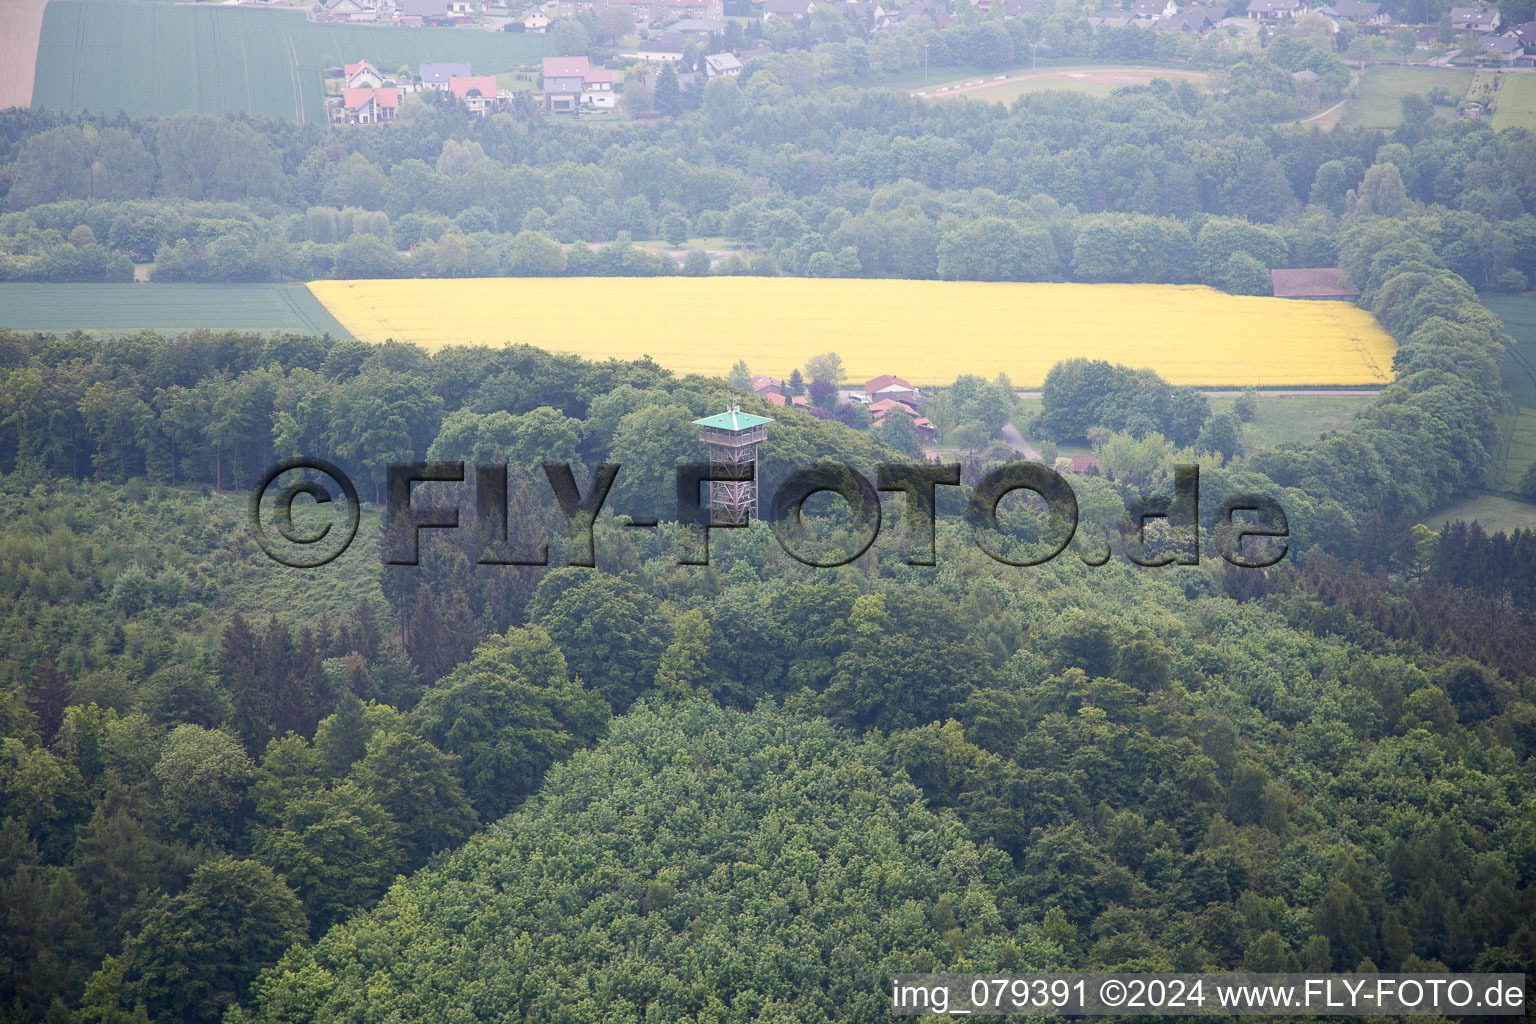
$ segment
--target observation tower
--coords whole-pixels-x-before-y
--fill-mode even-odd
[[[694,421],[700,428],[700,440],[708,447],[711,468],[715,475],[745,475],[744,469],[750,469],[751,475],[748,479],[710,481],[710,524],[724,526],[745,525],[751,517],[760,515],[755,467],[759,446],[766,438],[766,425],[774,421],[770,418],[741,412],[734,400],[726,412]]]

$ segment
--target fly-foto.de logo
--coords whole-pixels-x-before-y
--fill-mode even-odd
[[[911,566],[935,566],[939,488],[961,487],[961,467],[956,464],[882,464],[873,481],[849,465],[818,463],[793,472],[773,489],[765,518],[757,503],[755,464],[729,465],[712,462],[677,464],[675,521],[680,527],[676,564],[708,565],[711,530],[742,528],[753,518],[764,518],[783,551],[800,563],[820,569],[846,565],[867,552],[881,533],[883,493],[900,496],[913,550],[904,561]],[[360,507],[355,486],[340,468],[324,459],[300,458],[275,465],[252,492],[248,513],[258,543],[272,559],[293,568],[324,566],[345,551],[357,534]],[[1040,463],[1021,461],[996,466],[965,494],[964,517],[980,550],[1000,563],[1018,567],[1041,565],[1061,555],[1076,534],[1079,522],[1078,498],[1065,477]],[[1199,467],[1194,465],[1175,466],[1173,493],[1142,499],[1127,510],[1128,535],[1137,541],[1123,551],[1128,561],[1141,566],[1196,565],[1200,562]],[[387,468],[385,562],[391,565],[419,565],[421,532],[461,528],[461,506],[436,496],[430,504],[416,502],[415,484],[467,482],[465,462],[398,463]],[[1288,551],[1289,525],[1281,505],[1263,494],[1241,494],[1223,500],[1215,522],[1222,525],[1219,556],[1240,568],[1264,568],[1278,563]],[[623,468],[619,464],[601,463],[583,488],[569,463],[543,463],[543,474],[569,530],[568,565],[596,566],[594,524]],[[503,542],[509,535],[508,468],[499,463],[473,467],[475,521]],[[812,496],[834,494],[847,507],[837,551],[808,543],[804,509]],[[1038,535],[1025,551],[1011,539],[999,517],[1004,498],[1020,492],[1033,496]],[[509,552],[480,554],[480,565],[549,566],[548,538]],[[300,499],[336,510],[334,519],[302,530],[294,523],[294,506]],[[632,517],[615,509],[626,528],[655,529],[659,521]],[[1103,565],[1112,556],[1106,546],[1100,556],[1078,553],[1085,565]],[[1162,524],[1160,544],[1146,545],[1146,531],[1154,521]],[[1267,539],[1262,551],[1244,541]]]

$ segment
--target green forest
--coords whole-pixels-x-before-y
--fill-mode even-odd
[[[710,565],[680,564],[693,536],[675,518],[674,464],[704,457],[693,420],[723,411],[742,381],[677,376],[645,358],[597,363],[528,348],[377,346],[318,332],[37,333],[0,330],[0,1022],[167,1024],[327,1021],[873,1021],[885,1018],[891,976],[914,971],[1536,971],[1536,534],[1422,524],[1450,502],[1499,488],[1501,432],[1513,408],[1512,342],[1480,296],[1525,291],[1536,278],[1536,137],[1406,103],[1395,130],[1281,127],[1295,68],[1340,60],[1278,30],[1266,49],[1221,68],[1214,91],[1156,81],[1102,98],[1048,91],[1002,105],[937,102],[797,77],[792,39],[759,71],[714,83],[657,120],[558,124],[523,106],[479,120],[443,104],[365,132],[189,113],[158,118],[0,111],[0,280],[114,281],[153,261],[155,282],[243,282],[362,276],[752,274],[1204,284],[1254,294],[1276,267],[1344,267],[1397,347],[1394,382],[1316,440],[1245,444],[1252,393],[1220,405],[1136,367],[1072,360],[1057,365],[1028,416],[1007,379],[959,378],[927,408],[966,441],[958,487],[940,487],[933,566],[899,495],[887,495],[880,541],[846,566],[813,569],[785,553],[768,522],[710,534]],[[298,455],[334,461],[362,496],[358,537],[339,559],[314,571],[279,566],[252,536],[248,492],[277,461]],[[1079,503],[1078,539],[1049,563],[1020,569],[988,555],[1037,545],[1058,524],[1023,502],[1006,506],[1001,539],[972,532],[964,499],[986,474],[1025,457],[1003,437],[1011,423],[1042,449],[1093,450],[1094,468],[1067,476]],[[815,462],[874,470],[920,457],[913,432],[742,396],[742,409],[774,418],[756,470],[765,492]],[[387,467],[426,460],[506,466],[510,537],[474,517],[474,482],[417,491],[458,501],[461,528],[422,532],[419,565],[390,564]],[[1173,539],[1126,516],[1167,498],[1182,465],[1200,467],[1198,563],[1145,568],[1121,556]],[[1265,495],[1288,517],[1285,559],[1262,570],[1229,564],[1224,500]],[[623,467],[591,531],[591,568],[546,482],[545,462],[568,462],[582,490],[605,463]],[[822,543],[853,547],[859,524],[828,501],[807,517]],[[678,327],[713,345],[731,310],[681,310]],[[550,546],[547,566],[486,565],[508,543]],[[702,246],[724,237],[740,251],[712,269]],[[681,260],[633,244],[659,238],[690,253]],[[987,26],[960,19],[944,32],[981,39]]]

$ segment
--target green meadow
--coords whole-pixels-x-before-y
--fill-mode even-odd
[[[125,112],[133,116],[164,116],[188,109],[218,115],[249,114],[324,123],[324,69],[365,58],[386,72],[427,61],[468,61],[477,73],[500,73],[535,62],[547,52],[549,36],[493,32],[470,28],[410,28],[312,23],[297,11],[111,0],[52,0],[47,7],[39,47],[33,106],[68,111]]]

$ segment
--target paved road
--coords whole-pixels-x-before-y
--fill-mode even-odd
[[[1030,445],[1023,437],[1021,433],[1012,423],[1003,426],[1001,432],[1003,437],[1014,449],[1029,459],[1039,459],[1039,452]]]

